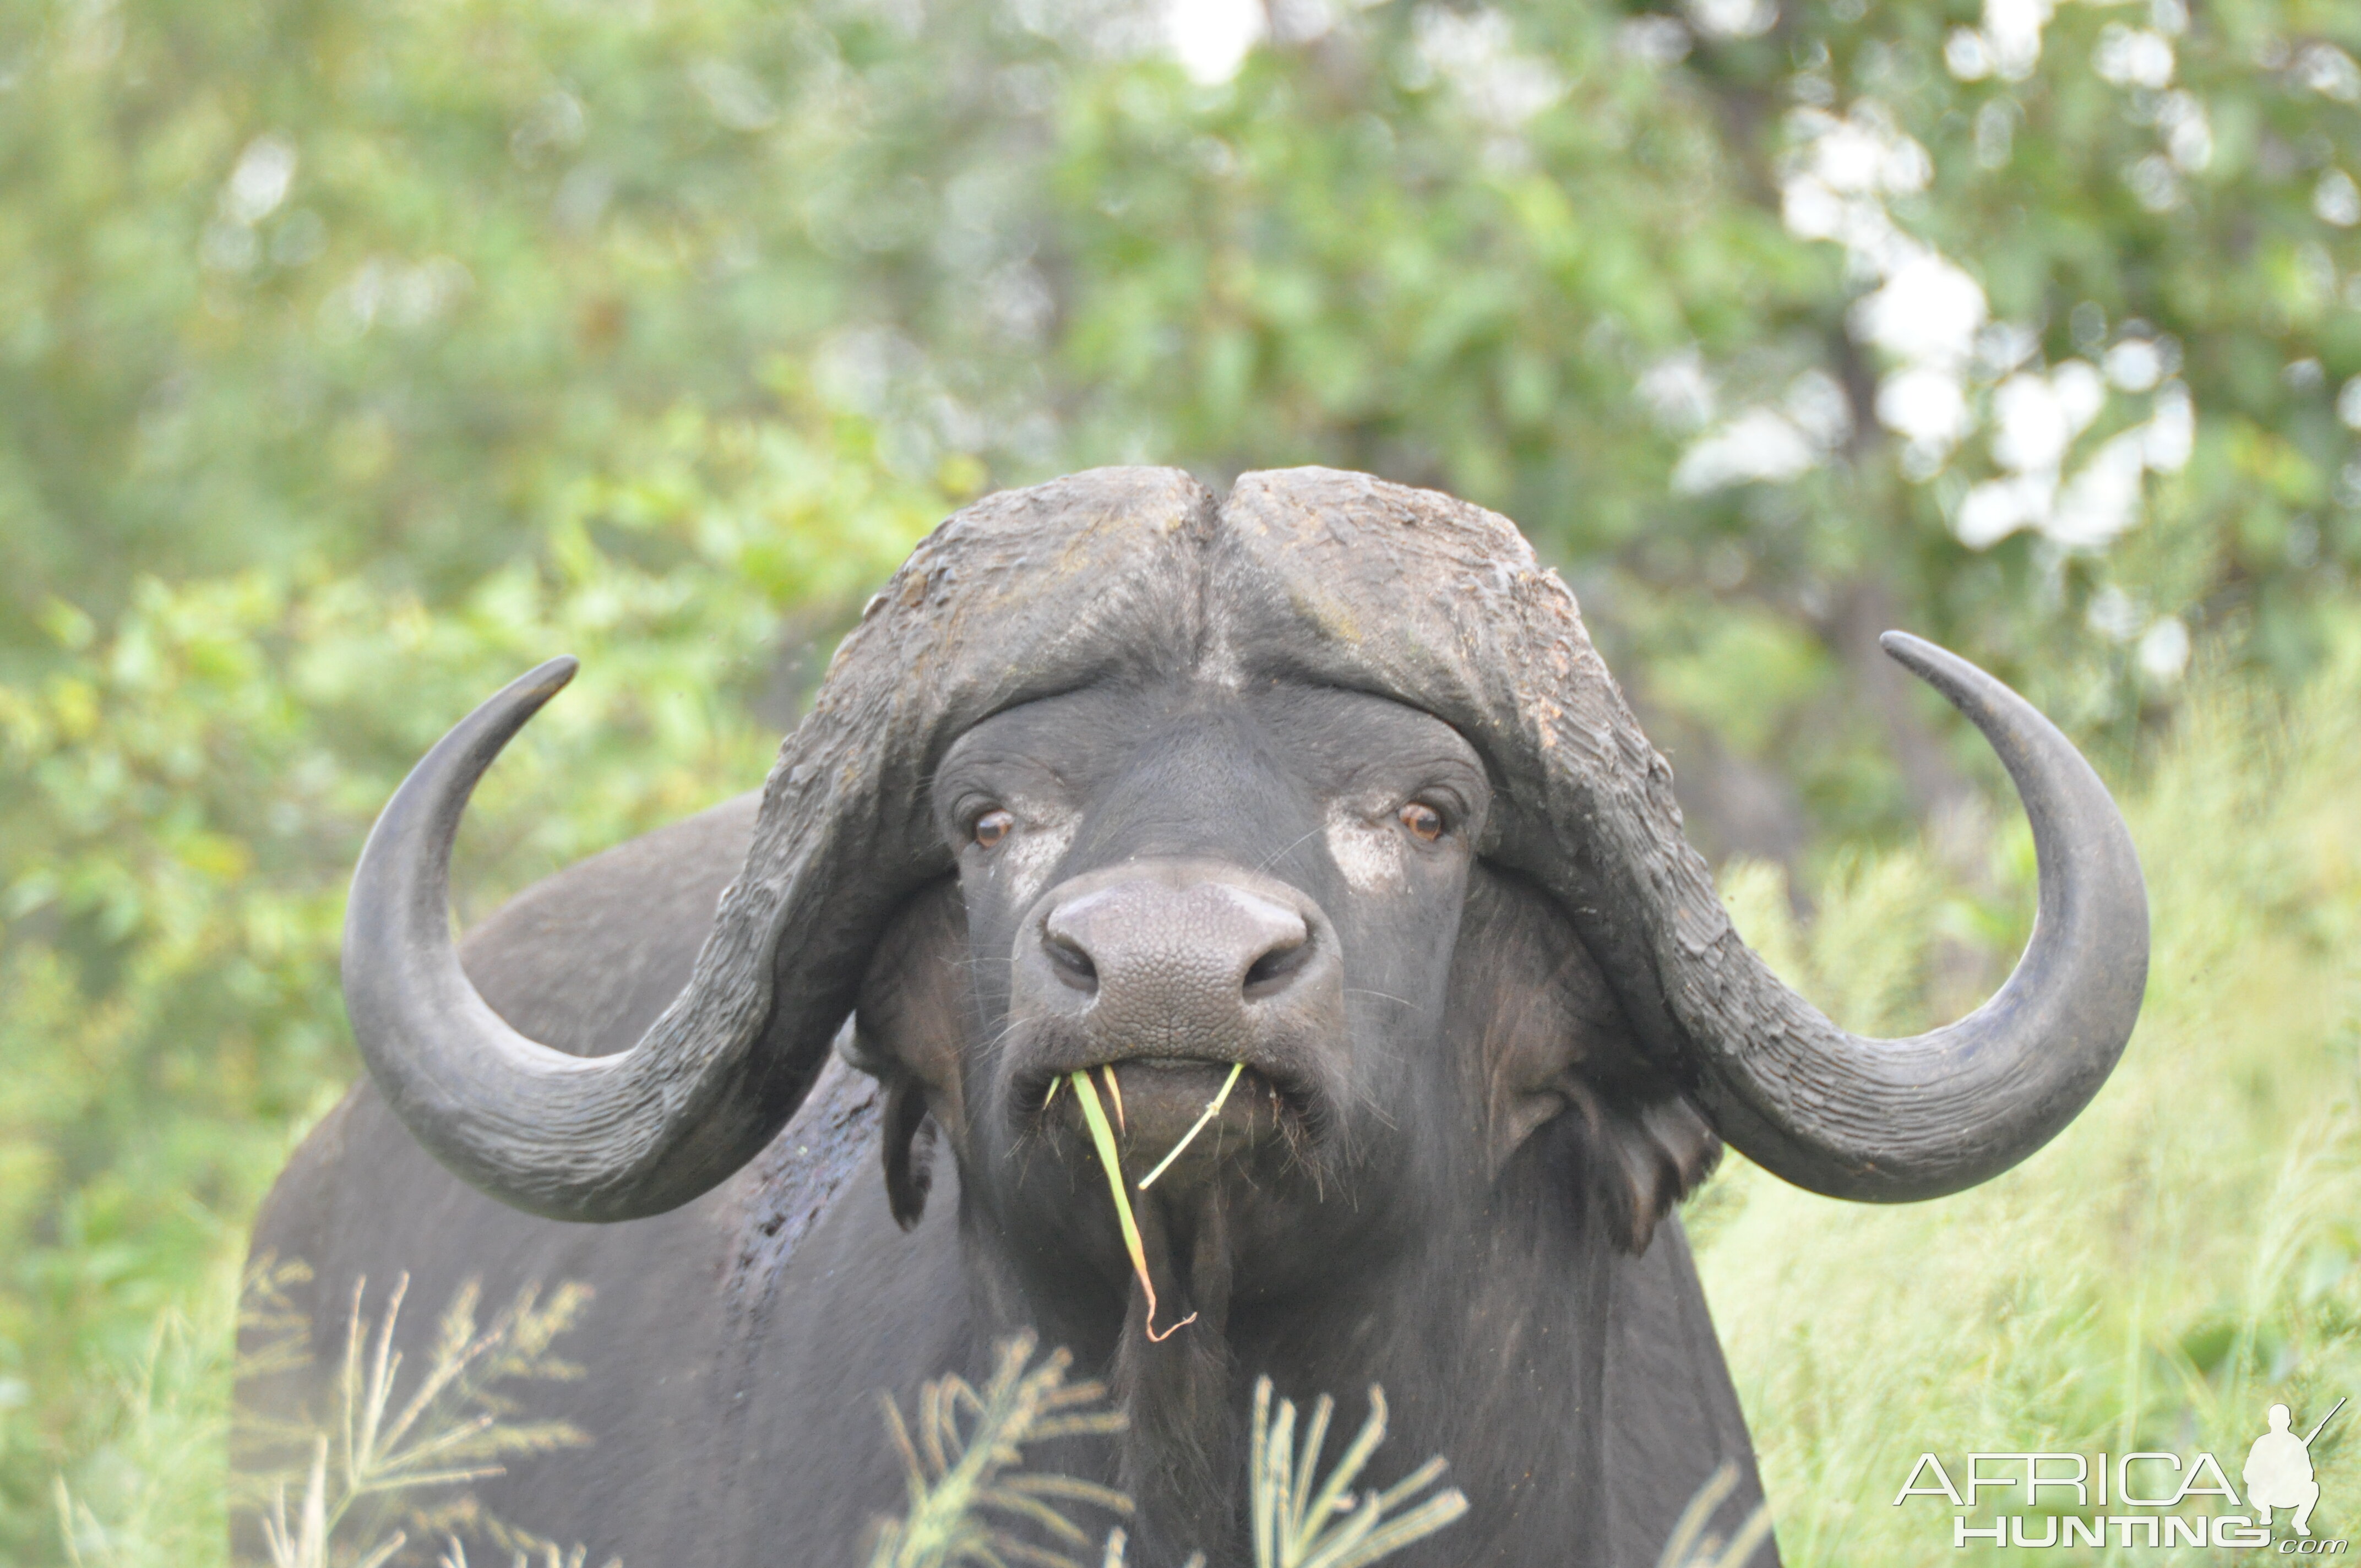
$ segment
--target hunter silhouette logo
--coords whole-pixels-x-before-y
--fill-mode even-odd
[[[2285,1404],[2273,1404],[2268,1410],[2268,1430],[2253,1442],[2242,1473],[2248,1506],[2257,1513],[2257,1523],[2266,1530],[2271,1528],[2274,1510],[2283,1507],[2295,1509],[2291,1525],[2299,1536],[2310,1537],[2309,1519],[2321,1493],[2313,1474],[2310,1449],[2312,1442],[2347,1402],[2341,1398],[2331,1412],[2301,1439],[2290,1430],[2290,1411]]]

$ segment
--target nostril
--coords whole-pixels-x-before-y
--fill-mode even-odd
[[[1044,946],[1060,978],[1071,986],[1085,992],[1095,992],[1098,984],[1097,967],[1088,953],[1077,944],[1060,936],[1044,932]]]
[[[1045,966],[1071,997],[1066,1007],[1113,1006],[1137,1028],[1166,1027],[1180,1014],[1235,1017],[1238,1007],[1275,1000],[1323,962],[1311,918],[1303,912],[1246,888],[1212,878],[1163,879],[1137,875],[1056,898],[1030,931],[1040,950],[1023,966],[1046,983]]]
[[[1248,1000],[1259,999],[1283,989],[1308,959],[1312,948],[1308,938],[1281,943],[1258,957],[1245,973],[1242,989]]]

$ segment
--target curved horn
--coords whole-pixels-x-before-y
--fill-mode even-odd
[[[872,949],[903,899],[952,869],[928,796],[932,769],[953,736],[1001,707],[1103,680],[1137,661],[1170,663],[1198,642],[1195,554],[1213,519],[1211,496],[1179,470],[1105,469],[987,498],[949,520],[917,547],[839,650],[806,720],[786,739],[769,776],[745,864],[721,902],[688,985],[631,1049],[602,1058],[574,1058],[522,1036],[491,1012],[465,976],[451,941],[446,865],[459,820],[474,785],[507,741],[573,674],[574,660],[553,660],[500,691],[436,744],[393,796],[363,850],[347,912],[342,973],[357,1042],[390,1107],[449,1168],[496,1198],[555,1219],[612,1221],[660,1212],[701,1195],[760,1152],[801,1103],[854,999]]]
[[[1692,961],[1724,966],[1744,952],[1743,1000],[1689,1020],[1704,1107],[1728,1142],[1788,1181],[1830,1196],[1890,1202],[1940,1196],[1988,1179],[2042,1146],[2083,1108],[2116,1064],[2140,1010],[2148,960],[2148,919],[2144,881],[2129,832],[2102,782],[2064,735],[2014,691],[1966,661],[1914,636],[1890,630],[1880,640],[1887,653],[1945,695],[1989,740],[2013,779],[2031,825],[2038,863],[2038,906],[2030,943],[2003,989],[1966,1018],[1918,1036],[1886,1041],[1844,1032],[1773,976],[1730,936]]]
[[[341,976],[357,1043],[390,1106],[444,1163],[470,1183],[520,1206],[554,1218],[614,1220],[661,1212],[704,1191],[768,1138],[768,1131],[706,1118],[690,1137],[681,1137],[676,1103],[717,1072],[734,1078],[763,1020],[741,1005],[737,1027],[702,1040],[683,1035],[677,1002],[629,1052],[604,1058],[576,1058],[525,1037],[491,1012],[463,971],[451,936],[447,865],[460,819],[476,784],[509,740],[577,673],[577,660],[565,656],[544,663],[491,696],[441,740],[406,778],[375,824],[356,870],[345,927]]]
[[[2064,737],[2012,691],[1964,661],[1916,639],[1889,633],[1887,651],[1956,703],[1996,747],[2027,806],[2040,861],[2039,906],[2032,943],[2004,990],[1967,1020],[1912,1039],[1884,1041],[1849,1035],[1778,980],[1731,928],[1706,864],[1684,839],[1668,767],[1649,744],[1586,633],[1572,595],[1503,518],[1447,497],[1326,469],[1242,475],[1224,508],[1223,593],[1234,657],[1394,697],[1453,722],[1487,755],[1502,784],[1483,852],[1533,875],[1563,905],[1622,1001],[1639,1048],[1686,1080],[1726,1141],[1790,1181],[1828,1195],[1888,1202],[1940,1196],[1993,1177],[2043,1145],[2085,1104],[2118,1058],[2140,1008],[2148,950],[2145,887],[2128,834],[2103,785]]]

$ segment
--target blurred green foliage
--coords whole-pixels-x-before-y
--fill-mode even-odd
[[[1735,1157],[1695,1201],[1687,1219],[1791,1561],[1838,1564],[2026,1562],[1979,1541],[1955,1552],[1948,1505],[1916,1498],[1893,1506],[1920,1453],[2212,1452],[2233,1479],[2275,1401],[2315,1422],[2361,1380],[2361,1116],[2354,1085],[2361,1039],[2361,812],[2354,811],[2354,762],[2361,748],[2361,630],[2356,628],[2292,700],[2213,672],[2199,676],[2178,730],[2124,803],[2148,875],[2155,936],[2147,1004],[2121,1067],[2066,1134],[2003,1177],[1941,1202],[1892,1206],[1843,1203],[1800,1191]],[[1942,1016],[1946,941],[1976,928],[1988,898],[1959,885],[1924,849],[1864,855],[1826,885],[1813,928],[1795,927],[1776,867],[1747,861],[1724,869],[1724,896],[1750,943],[1853,1027],[1899,1034]],[[2312,1451],[2323,1497],[2312,1531],[2331,1539],[2354,1530],[2356,1442],[2339,1419]],[[2007,907],[2031,905],[2030,833],[2001,835],[1989,871]],[[2141,1559],[2202,1564],[2218,1554],[2186,1548]],[[1975,1526],[2022,1505],[1984,1497]],[[2022,929],[1991,931],[1997,951],[2013,951]]]
[[[776,735],[755,716],[782,609],[885,573],[947,504],[938,493],[866,470],[832,424],[814,434],[679,417],[630,456],[628,479],[588,474],[530,531],[533,554],[487,574],[440,604],[307,565],[171,583],[143,576],[104,631],[60,609],[49,617],[60,641],[40,674],[0,687],[0,816],[9,927],[0,985],[0,1370],[12,1519],[38,1502],[40,1475],[81,1443],[76,1392],[94,1364],[135,1351],[150,1319],[236,1237],[300,1126],[353,1075],[335,973],[344,882],[368,823],[407,764],[498,671],[522,668],[555,647],[582,652],[590,670],[533,746],[487,785],[471,847],[478,887],[511,887],[616,839],[695,810],[760,778]],[[603,545],[585,520],[595,511],[613,531]],[[799,558],[825,540],[829,560]]]
[[[1184,462],[1217,484],[1242,468],[1322,461],[1446,488],[1510,512],[1575,579],[1612,661],[1679,766],[1701,839],[1828,874],[1827,845],[1955,804],[1973,772],[1873,653],[1873,631],[1904,623],[1981,659],[2116,757],[2173,717],[2191,638],[2290,690],[2319,663],[2361,556],[2361,14],[2334,0],[2138,4],[1691,0],[1688,7],[1277,0],[1234,72],[1183,71],[1147,0],[621,0],[0,1],[0,1559],[48,1561],[49,1474],[106,1451],[104,1404],[85,1397],[236,1239],[291,1137],[352,1074],[333,976],[342,883],[368,819],[408,762],[480,695],[554,651],[583,654],[587,673],[488,784],[464,850],[462,917],[553,866],[753,784],[831,635],[924,528],[975,492],[1102,462]]]

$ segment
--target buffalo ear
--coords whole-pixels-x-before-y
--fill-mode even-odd
[[[883,1156],[890,1211],[902,1231],[913,1230],[921,1218],[932,1183],[932,1157],[935,1141],[935,1124],[928,1115],[924,1091],[912,1080],[903,1077],[887,1083],[883,1124]]]
[[[1658,1221],[1708,1177],[1718,1163],[1724,1146],[1686,1096],[1674,1091],[1662,1098],[1607,1106],[1593,1119],[1589,1177],[1598,1196],[1601,1212],[1619,1245],[1635,1256],[1646,1253]]]
[[[939,1127],[957,1143],[966,1135],[960,1065],[968,1016],[966,931],[963,902],[955,881],[945,879],[912,896],[890,922],[863,977],[855,1021],[842,1053],[851,1064],[879,1078],[884,1097],[883,1160],[891,1212],[905,1231],[919,1223],[931,1185],[931,1158]]]
[[[1592,955],[1554,902],[1537,889],[1493,867],[1481,867],[1471,882],[1454,976],[1455,1013],[1480,1019],[1489,1173],[1496,1179],[1535,1132],[1560,1118],[1575,1118],[1581,1149],[1577,1177],[1617,1244],[1634,1255],[1646,1252],[1658,1221],[1711,1172],[1722,1143],[1672,1075],[1642,1056],[1622,1008]]]

